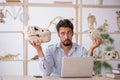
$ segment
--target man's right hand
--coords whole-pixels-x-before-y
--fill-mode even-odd
[[[29,40],[29,43],[37,50],[38,54],[39,57],[43,57],[44,56],[41,46],[41,41],[37,40],[39,39],[35,39],[33,40]]]
[[[37,39],[32,39],[34,40],[29,40],[29,42],[37,51],[40,47],[41,43],[41,41]]]

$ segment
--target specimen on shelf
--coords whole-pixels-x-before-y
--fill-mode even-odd
[[[104,60],[108,60],[119,59],[119,55],[118,51],[112,50],[110,51],[104,51],[103,54],[103,58]]]
[[[11,53],[4,55],[5,56],[0,56],[0,60],[17,60],[19,55],[21,54],[9,54]]]
[[[87,20],[88,20],[88,24],[89,30],[94,30],[97,25],[96,17],[90,13],[89,14]]]
[[[47,28],[48,28],[53,24],[55,26],[56,26],[59,20],[61,20],[66,19],[64,17],[60,16],[56,16],[56,17],[52,19],[49,23]],[[68,18],[73,24],[74,19],[75,18]],[[56,32],[56,28],[54,30],[54,32]]]
[[[105,20],[102,26],[102,30],[103,28],[102,32],[107,32],[109,27],[109,23],[108,25],[107,20]]]
[[[0,23],[5,23],[5,19],[4,21],[5,15],[3,11],[5,7],[5,3],[3,1],[3,5],[1,9],[0,10]]]
[[[5,18],[6,18],[8,14],[15,20],[19,17],[19,13],[20,13],[22,9],[21,5],[18,10],[17,12],[16,10],[17,8],[13,6],[11,7],[12,6],[8,6],[12,9],[5,9],[6,6],[4,1],[2,4],[3,5],[1,9],[0,10],[0,23],[5,23],[4,17]],[[14,1],[12,2],[16,1],[15,2],[19,0],[8,0],[6,1],[10,2]]]
[[[32,58],[30,59],[33,60],[38,60],[40,58],[38,57],[40,56],[36,55]]]

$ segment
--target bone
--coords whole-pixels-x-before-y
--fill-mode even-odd
[[[31,40],[29,41],[33,40],[37,40],[36,39],[40,41],[38,42],[44,43],[49,42],[51,39],[51,32],[46,28],[41,28],[37,26],[26,26],[24,29],[24,35],[26,40],[28,41]]]

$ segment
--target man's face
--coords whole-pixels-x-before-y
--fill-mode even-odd
[[[68,28],[62,27],[61,26],[58,33],[58,37],[59,36],[61,41],[64,46],[68,46],[72,44],[72,39],[73,33],[71,29],[67,27]]]

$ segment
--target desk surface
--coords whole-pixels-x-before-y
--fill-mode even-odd
[[[48,76],[41,78],[36,78],[32,76],[0,76],[0,80],[120,80],[120,79],[114,79],[103,77],[99,77],[85,78],[67,78],[53,77],[48,77]]]

